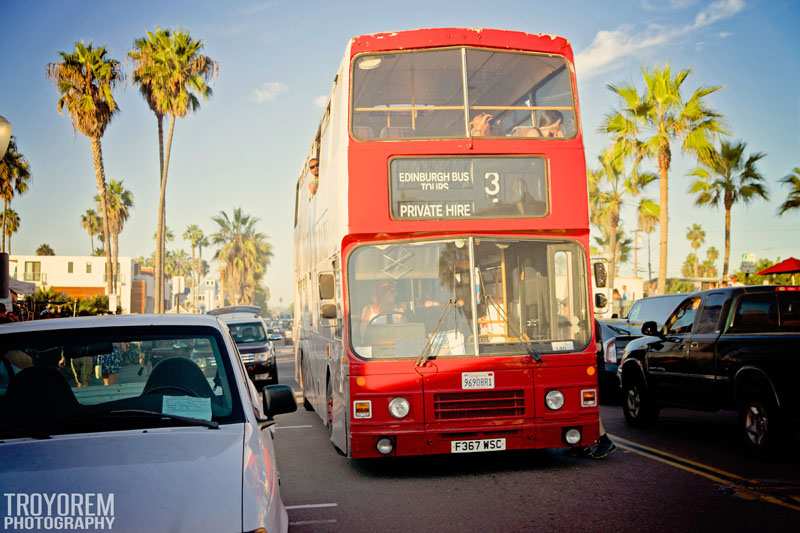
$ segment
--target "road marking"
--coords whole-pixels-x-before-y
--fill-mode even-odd
[[[796,505],[771,495],[763,493],[758,480],[748,479],[726,471],[647,446],[610,434],[611,439],[622,449],[707,479],[730,489],[739,496],[747,499],[760,501],[776,505],[796,511],[800,511],[800,505]]]
[[[338,507],[338,503],[322,503],[320,504],[306,504],[290,506],[284,506],[288,510],[301,509],[322,508]]]
[[[314,525],[323,524],[333,524],[337,523],[337,519],[320,519],[318,520],[312,520],[294,521],[290,521],[289,524],[291,526]]]
[[[302,429],[311,428],[314,426],[310,425],[296,425],[294,426],[276,426],[275,429]]]

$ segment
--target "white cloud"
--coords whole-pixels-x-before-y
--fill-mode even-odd
[[[711,25],[721,20],[731,17],[743,9],[745,5],[744,0],[715,0],[697,14],[692,24],[672,27],[652,26],[643,31],[633,32],[630,27],[624,27],[614,30],[602,30],[598,32],[589,47],[576,54],[576,67],[581,78],[587,79],[611,67],[619,61],[646,49],[659,46],[692,32]]]
[[[281,82],[265,82],[259,87],[253,90],[252,95],[252,99],[257,103],[263,103],[273,101],[278,95],[287,91],[288,89],[287,85]]]
[[[712,24],[720,20],[731,17],[741,11],[745,6],[745,0],[715,0],[707,7],[699,12],[695,18],[694,28],[701,28]]]
[[[328,101],[328,96],[326,95],[321,95],[316,97],[315,97],[313,101],[314,105],[320,108],[324,109]]]
[[[733,35],[731,32],[723,31],[721,33],[720,31],[718,35],[720,39],[725,39]]]
[[[670,0],[666,3],[662,0],[643,0],[641,2],[643,9],[650,11],[676,10],[685,8],[697,2],[699,0]]]

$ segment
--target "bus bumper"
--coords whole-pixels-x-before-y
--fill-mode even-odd
[[[396,425],[391,428],[372,427],[368,430],[353,431],[350,436],[350,457],[355,458],[369,458],[448,454],[452,453],[452,441],[492,439],[505,439],[505,450],[584,447],[590,445],[599,438],[599,419],[596,411],[579,417],[567,419],[527,422],[514,426],[477,428],[473,426],[466,428],[455,427],[446,429],[398,430]],[[577,444],[569,445],[565,440],[566,431],[575,428],[581,432],[581,439]],[[377,448],[378,440],[388,438],[393,442],[392,452],[388,454],[381,454]]]

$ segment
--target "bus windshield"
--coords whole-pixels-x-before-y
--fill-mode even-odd
[[[418,357],[424,350],[435,357],[477,355],[526,354],[530,348],[539,353],[573,352],[584,348],[590,339],[586,298],[585,259],[578,244],[567,241],[521,240],[470,237],[443,241],[411,242],[360,246],[351,254],[349,262],[350,328],[353,349],[357,355],[366,358]]]
[[[354,61],[352,129],[354,137],[360,140],[414,138],[453,138],[476,137],[517,138],[522,137],[549,139],[572,138],[577,132],[570,73],[564,58],[552,55],[467,48],[450,48],[410,52],[361,55]]]

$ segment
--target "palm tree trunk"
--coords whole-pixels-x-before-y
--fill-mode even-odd
[[[111,261],[109,224],[109,210],[102,154],[101,142],[99,137],[93,137],[91,141],[93,160],[95,169],[97,190],[100,196],[103,212],[103,223],[104,251],[106,259],[106,289],[108,296],[114,293],[113,281],[114,267]]]
[[[608,229],[608,237],[610,257],[609,260],[608,285],[613,291],[617,268],[617,246],[618,248],[617,230],[619,222],[618,216],[616,217],[612,217],[611,223]]]
[[[668,182],[668,172],[670,164],[670,150],[668,145],[660,149],[658,161],[659,166],[660,186],[659,237],[659,262],[657,292],[659,294],[665,294],[667,274],[668,244],[668,203],[669,199]]]
[[[174,115],[170,115],[170,119],[164,153],[163,166],[160,184],[160,190],[158,212],[158,221],[156,261],[156,277],[160,282],[161,290],[158,301],[159,313],[164,313],[163,293],[164,281],[165,230],[166,226],[165,208],[166,194],[166,189],[171,151],[171,147],[173,138],[176,119]]]
[[[9,208],[9,203],[7,199],[4,202],[4,210],[2,216],[3,220],[2,223],[2,252],[6,252],[6,214]]]
[[[726,199],[725,206],[725,232],[724,237],[725,241],[724,246],[724,254],[723,265],[722,280],[723,286],[728,279],[730,254],[730,240],[731,218],[731,211],[732,205],[728,203],[727,197]]]
[[[162,279],[160,267],[161,245],[161,241],[158,233],[163,221],[163,216],[159,216],[157,223],[156,238],[156,249],[154,255],[154,312],[158,313],[163,312],[162,306],[164,290],[162,284]],[[163,171],[164,151],[163,126],[163,114],[156,113],[157,122],[159,153],[159,185],[163,179],[164,169]]]
[[[114,278],[114,289],[116,294],[120,294],[120,289],[119,270],[118,266],[119,262],[118,258],[119,256],[119,231],[115,231],[113,237],[113,261],[115,273]]]
[[[193,241],[191,247],[192,260],[191,267],[192,291],[192,311],[196,313],[196,304],[197,282],[196,254],[196,247]]]
[[[90,233],[90,252],[89,256],[94,255],[95,248],[94,245],[94,234],[92,233]]]

